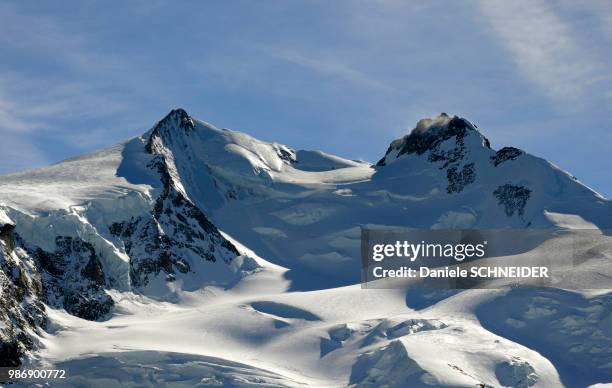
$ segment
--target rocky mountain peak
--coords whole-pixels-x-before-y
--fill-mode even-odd
[[[170,111],[158,124],[159,125],[171,126],[177,128],[188,130],[193,129],[194,125],[193,119],[189,115],[185,110],[181,108],[177,108]]]
[[[150,134],[149,139],[146,145],[146,148],[149,153],[153,153],[154,139],[158,138],[164,139],[177,133],[184,133],[189,134],[195,127],[194,121],[185,110],[181,108],[177,108],[172,110],[162,119],[155,125]]]
[[[437,161],[449,155],[441,155],[440,145],[447,140],[454,138],[456,143],[462,148],[464,139],[469,135],[475,135],[481,138],[481,145],[490,149],[490,143],[488,139],[481,134],[476,128],[476,126],[466,119],[456,116],[450,116],[446,113],[442,113],[438,116],[433,118],[426,118],[419,120],[410,133],[402,138],[393,141],[390,145],[385,155],[376,165],[383,166],[403,156],[412,154],[421,155],[429,151],[431,152],[430,159]]]

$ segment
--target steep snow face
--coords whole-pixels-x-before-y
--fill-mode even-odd
[[[100,211],[107,216],[124,216],[127,212],[134,213],[143,210],[139,196],[149,197],[154,186],[159,186],[159,179],[154,172],[145,168],[150,158],[148,154],[131,152],[133,148],[133,141],[99,151],[87,154],[46,167],[30,171],[4,175],[0,180],[0,201],[10,207],[32,215],[89,204],[94,204],[99,207],[105,207]],[[134,155],[129,158],[131,165],[142,165],[143,168],[138,168],[139,182],[144,184],[133,184],[116,172],[125,158]]]

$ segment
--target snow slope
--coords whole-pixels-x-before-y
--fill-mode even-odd
[[[420,121],[411,133],[393,142],[377,165],[261,141],[242,133],[214,127],[177,108],[141,136],[105,150],[70,159],[45,168],[0,177],[0,224],[2,247],[0,281],[3,299],[20,301],[0,304],[1,361],[48,366],[68,368],[69,379],[52,386],[106,386],[119,381],[125,385],[321,386],[403,387],[408,386],[581,386],[612,381],[610,294],[545,290],[470,290],[451,292],[419,290],[364,290],[359,287],[361,226],[393,226],[427,228],[542,228],[587,229],[612,230],[612,203],[549,162],[508,146],[496,151],[471,122],[446,115]]]

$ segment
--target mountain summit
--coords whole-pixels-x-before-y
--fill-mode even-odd
[[[400,139],[393,141],[390,145],[385,155],[376,165],[383,166],[392,162],[403,155],[407,155],[414,154],[421,155],[428,151],[431,152],[430,157],[430,161],[447,160],[451,161],[460,157],[462,149],[453,148],[451,153],[449,150],[441,150],[439,145],[448,140],[454,138],[456,143],[463,147],[466,137],[471,136],[476,136],[481,144],[485,147],[490,149],[490,142],[476,130],[476,127],[467,120],[456,116],[450,117],[447,113],[443,113],[432,119],[428,118],[420,120],[412,131],[407,135]]]
[[[492,149],[490,141],[467,119],[443,113],[433,119],[421,119],[409,134],[392,142],[383,158],[377,163],[380,177],[394,178],[401,174],[413,189],[439,194],[445,191],[451,200],[455,194],[465,197],[479,197],[482,204],[491,203],[490,210],[480,214],[481,225],[496,226],[500,219],[492,210],[495,206],[490,202],[497,202],[497,207],[502,209],[508,220],[513,218],[520,221],[512,223],[515,227],[546,226],[547,212],[555,212],[558,206],[599,206],[603,200],[602,196],[582,184],[574,177],[548,162],[513,147],[504,147],[496,151]],[[605,219],[596,217],[595,224],[607,224]],[[463,199],[463,208],[472,201]],[[492,219],[486,216],[494,213]]]

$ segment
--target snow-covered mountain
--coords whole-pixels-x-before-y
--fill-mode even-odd
[[[242,133],[215,127],[174,109],[147,133],[111,148],[74,158],[37,170],[0,176],[0,365],[53,365],[75,371],[74,379],[108,379],[108,371],[120,369],[124,379],[149,383],[250,385],[375,386],[576,386],[612,381],[612,300],[609,293],[573,293],[557,290],[439,292],[359,289],[361,225],[431,228],[561,228],[612,229],[612,203],[551,163],[511,147],[495,149],[469,120],[444,114],[420,121],[408,135],[393,142],[377,165],[261,141]],[[532,328],[550,333],[535,338]],[[499,305],[513,306],[500,312]]]

